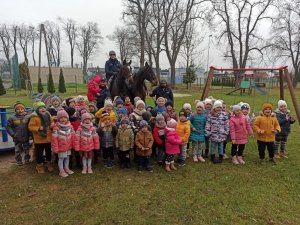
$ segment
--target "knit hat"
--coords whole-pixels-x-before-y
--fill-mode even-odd
[[[165,120],[164,116],[160,113],[158,113],[156,117],[156,121]]]
[[[156,101],[157,105],[159,102],[164,102],[164,105],[166,103],[166,99],[162,97],[159,97]]]
[[[177,124],[177,123],[174,119],[170,118],[169,118],[167,122],[167,126],[170,128],[175,128]]]
[[[17,108],[23,108],[25,111],[25,107],[26,108],[24,104],[20,102],[16,102],[14,105],[14,110],[16,111]]]
[[[287,104],[286,101],[282,100],[279,100],[278,103],[278,108],[280,108],[282,106],[286,106],[287,108]]]
[[[51,103],[52,105],[54,101],[59,101],[57,102],[61,103],[61,99],[57,96],[53,96],[51,99]]]
[[[68,114],[65,110],[62,109],[58,111],[57,114],[57,120],[61,119],[59,118],[65,117],[69,119],[69,115]]]
[[[153,109],[153,107],[152,106],[147,104],[146,106],[145,104],[145,108],[146,110],[150,108]]]
[[[187,110],[187,109],[191,110],[191,104],[187,103],[184,103],[183,108],[183,109]]]
[[[88,107],[93,107],[96,112],[98,109],[95,104],[91,102],[92,103],[89,103]]]
[[[204,108],[204,103],[201,101],[197,101],[196,104],[196,108],[201,107],[203,110]]]
[[[231,105],[232,112],[235,113],[236,113],[236,112],[241,110],[241,106],[237,105],[233,105],[232,107]]]
[[[115,102],[115,106],[118,106],[120,104],[124,104],[124,101],[120,98],[118,98]]]
[[[272,104],[268,103],[264,103],[262,106],[262,109],[263,111],[267,109],[265,108],[271,108],[269,109],[273,110],[273,108]]]
[[[75,108],[69,107],[64,110],[68,113],[69,117],[69,118],[74,115],[76,111]]]
[[[144,108],[145,106],[145,104],[143,100],[138,100],[137,102],[136,100],[135,106],[137,109],[138,105],[143,104]]]
[[[121,125],[124,124],[129,124],[129,120],[126,118],[124,118],[123,120],[122,118]]]
[[[84,100],[84,97],[82,95],[78,95],[76,98],[76,100],[77,102],[81,100],[85,101]]]
[[[117,114],[121,113],[125,115],[129,114],[128,113],[128,111],[125,107],[121,107],[123,108],[118,109],[117,113],[119,113]]]
[[[98,84],[100,84],[101,80],[101,77],[98,75],[97,74],[94,78],[94,82]]]
[[[207,104],[213,105],[213,103],[212,99],[208,98],[207,97],[204,101],[205,106]]]
[[[187,117],[187,113],[185,109],[181,109],[179,112],[179,116],[183,115],[183,116]]]
[[[75,99],[71,97],[70,97],[65,100],[66,102],[66,106],[67,104],[68,108],[71,102],[75,102]]]
[[[221,107],[222,109],[222,102],[220,100],[216,100],[214,103],[213,108],[214,109],[218,107]]]
[[[101,115],[101,116],[100,120],[103,121],[108,118],[109,120],[110,118],[109,113],[108,113],[105,111],[103,111]]]
[[[39,108],[43,107],[46,108],[46,106],[44,102],[38,101],[40,102],[36,102],[33,106],[33,107],[36,112],[40,109]]]
[[[112,99],[106,99],[104,103],[104,107],[111,106],[113,106],[113,104],[111,100]]]
[[[169,100],[165,103],[166,108],[168,106],[170,105],[173,109],[173,102]]]
[[[134,98],[134,105],[136,105],[136,102],[139,100],[141,100],[141,98],[137,96]]]
[[[248,103],[240,102],[241,103],[237,104],[241,106],[241,110],[245,110],[245,108],[248,112],[249,113],[250,113],[250,109],[251,109],[249,104]]]
[[[146,111],[142,113],[142,116],[143,120],[147,121],[151,121],[150,120],[152,116],[150,112]]]
[[[140,129],[141,128],[146,127],[148,127],[148,122],[144,120],[141,120],[139,124]]]
[[[92,120],[92,117],[90,113],[86,112],[87,113],[83,113],[81,116],[81,121],[84,122],[84,120],[88,119]]]

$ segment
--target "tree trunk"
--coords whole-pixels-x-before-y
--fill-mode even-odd
[[[176,61],[172,61],[174,62],[170,62],[171,72],[171,88],[174,89],[175,87],[175,73],[176,73],[175,69],[175,65]]]
[[[159,63],[159,57],[155,58],[156,73],[157,78],[160,82],[160,70],[159,66],[160,68]]]
[[[294,67],[295,71],[293,81],[293,87],[296,88],[297,86],[297,84],[300,80],[300,72],[299,67],[295,66],[297,67]]]
[[[36,65],[36,61],[34,55],[34,49],[35,51],[34,42],[33,40],[32,47],[32,60],[33,58],[34,68]]]
[[[71,46],[71,67],[74,68],[73,65],[73,60],[74,50]]]

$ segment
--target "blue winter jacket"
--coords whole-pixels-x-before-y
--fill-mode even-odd
[[[121,66],[120,62],[116,59],[110,59],[106,61],[105,66],[106,79],[109,80],[111,76],[117,75],[121,67]]]
[[[288,111],[284,113],[282,112],[278,109],[276,109],[275,112],[276,116],[281,128],[281,132],[278,134],[287,135],[291,132],[291,124],[292,124],[296,121],[291,117],[289,109]]]

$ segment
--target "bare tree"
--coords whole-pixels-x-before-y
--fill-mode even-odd
[[[6,25],[5,30],[13,47],[15,55],[17,55],[17,47],[18,29],[19,31],[18,25],[14,24],[13,24],[8,27]]]
[[[147,25],[147,18],[148,8],[150,4],[153,0],[123,0],[125,7],[124,11],[123,12],[123,17],[128,24],[136,26],[139,35],[140,53],[140,66],[143,66],[145,61],[145,56],[146,40],[145,33]]]
[[[291,61],[294,71],[293,85],[295,88],[300,80],[300,13],[299,11],[300,1],[291,1],[288,3],[283,4],[278,2],[278,13],[272,25],[272,37],[269,39],[272,44],[272,50],[274,54],[275,52],[274,59],[280,59],[287,60]]]
[[[224,40],[228,45],[224,57],[231,60],[233,68],[245,68],[249,60],[253,59],[258,53],[263,58],[263,50],[270,46],[265,43],[263,38],[258,34],[258,28],[262,21],[272,18],[268,14],[268,10],[273,4],[275,0],[211,0],[213,13],[212,17],[214,23],[218,29],[218,33],[217,38],[219,45],[224,45]],[[236,74],[236,86],[239,86],[242,78],[242,74]]]
[[[1,24],[0,27],[0,33],[1,45],[1,49],[4,53],[6,59],[10,69],[11,66],[10,59],[11,49],[9,35],[7,32],[7,29],[5,24]],[[11,74],[11,69],[10,71],[10,76]]]
[[[31,51],[33,62],[34,67],[36,66],[35,53],[35,42],[39,37],[38,31],[37,30],[34,26],[30,25],[29,28],[29,32],[31,47]]]
[[[28,49],[28,45],[30,41],[31,36],[30,33],[29,29],[30,29],[27,25],[23,24],[20,27],[19,25],[18,33],[18,37],[19,45],[21,46],[24,56],[24,60],[27,66],[29,65],[28,60],[27,53]]]
[[[78,41],[76,44],[77,49],[79,52],[83,60],[83,72],[85,76],[84,77],[84,78],[86,82],[87,74],[87,63],[91,56],[95,53],[103,39],[103,37],[102,37],[97,23],[93,22],[88,22],[88,23],[79,27],[79,30]]]
[[[58,18],[59,21],[63,24],[62,28],[64,32],[68,39],[69,44],[70,44],[71,62],[71,66],[73,69],[74,65],[74,50],[75,48],[78,35],[78,27],[76,23],[73,19],[67,18],[66,19]]]
[[[44,22],[43,22],[46,34],[47,42],[48,53],[49,55],[50,66],[54,65],[55,67],[57,63],[56,60],[56,56],[54,50],[55,46],[54,45],[54,35],[55,23],[51,21],[46,21]]]
[[[121,61],[123,61],[125,59],[130,59],[137,54],[135,50],[136,50],[136,46],[135,48],[136,42],[134,34],[132,27],[125,26],[127,27],[116,27],[115,30],[112,35],[108,35],[107,38],[112,41],[116,42],[115,43],[118,47],[120,54]]]
[[[56,66],[59,67],[60,67],[61,61],[61,41],[62,39],[61,34],[60,27],[56,24],[53,30],[53,41],[55,46],[54,49],[53,47],[56,58]]]
[[[186,1],[178,0],[167,0],[163,2],[163,14],[164,34],[165,32],[164,41],[164,45],[168,60],[170,64],[171,70],[171,86],[174,87],[175,85],[175,66],[179,52],[183,43],[187,27],[189,22],[196,19],[202,18],[204,12],[201,6],[207,0],[184,0]]]

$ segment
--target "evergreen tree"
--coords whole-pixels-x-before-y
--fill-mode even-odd
[[[184,76],[183,77],[183,83],[189,85],[187,84],[191,84],[194,83],[196,79],[196,75],[194,67],[193,67],[189,66],[191,67],[186,68],[186,72]]]
[[[38,93],[43,93],[44,90],[40,76],[38,78]]]
[[[61,93],[66,93],[65,81],[64,79],[62,67],[60,70],[59,83],[58,91]]]
[[[0,96],[5,95],[6,94],[6,90],[5,90],[1,76],[0,77]]]
[[[49,75],[48,79],[47,86],[48,93],[52,93],[51,94],[55,93],[55,89],[53,79],[51,70],[49,70]]]

